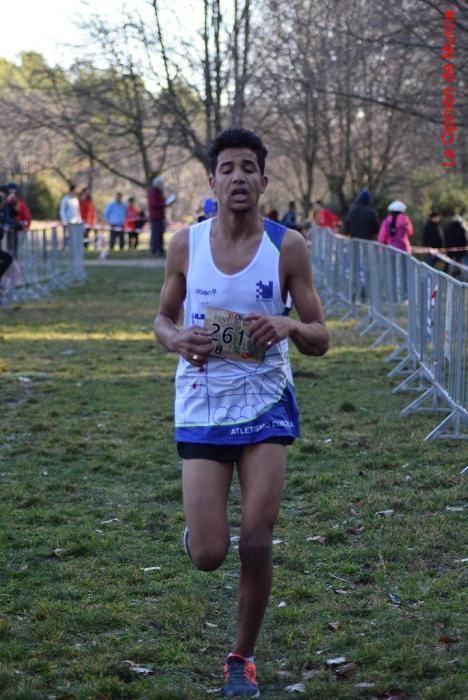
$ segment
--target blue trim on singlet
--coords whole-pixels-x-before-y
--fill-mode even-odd
[[[287,230],[285,226],[277,222],[271,220],[267,218],[264,218],[264,229],[273,245],[280,251],[282,240]]]
[[[293,388],[287,384],[279,401],[254,419],[242,423],[236,424],[201,426],[176,426],[175,433],[175,441],[209,444],[218,444],[241,445],[258,443],[276,437],[295,438],[299,436],[299,413],[295,395]]]
[[[264,218],[264,229],[269,239],[279,252],[281,248],[282,240],[286,232],[287,228],[283,225],[277,222],[271,220],[267,218]],[[292,309],[292,301],[290,306],[286,305],[282,313],[283,316],[288,316]]]

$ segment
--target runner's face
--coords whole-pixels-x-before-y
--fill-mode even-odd
[[[224,149],[219,155],[217,162],[216,173],[209,178],[210,185],[218,200],[218,208],[225,208],[233,212],[244,212],[256,207],[260,196],[265,190],[268,181],[266,176],[260,174],[260,170],[255,152],[245,147]]]

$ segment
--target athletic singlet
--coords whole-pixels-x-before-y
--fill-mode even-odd
[[[185,442],[223,444],[248,444],[260,442],[273,437],[297,437],[299,433],[299,418],[288,353],[288,340],[283,340],[269,347],[262,361],[248,361],[210,356],[202,372],[180,356],[175,382],[175,436],[177,441]],[[204,324],[206,308],[210,306],[244,314],[250,312],[272,315],[282,315],[285,306],[281,298],[279,270],[280,247],[286,228],[268,219],[264,219],[264,233],[257,252],[249,264],[239,272],[228,276],[216,267],[211,253],[210,238],[212,218],[189,227],[189,256],[187,278],[187,293],[184,305],[184,328]]]

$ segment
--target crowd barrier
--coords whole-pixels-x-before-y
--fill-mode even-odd
[[[433,268],[402,251],[370,241],[346,238],[327,229],[314,227],[311,233],[311,258],[316,286],[320,293],[326,312],[340,315],[343,319],[354,318],[358,321],[356,328],[364,335],[376,333],[372,346],[388,344],[397,346],[385,359],[397,362],[388,375],[401,381],[392,393],[415,392],[419,394],[400,412],[403,417],[419,410],[444,416],[425,439],[430,440],[441,438],[468,439],[468,284]]]
[[[83,239],[84,228],[82,224],[71,224],[65,227],[55,226],[50,229],[34,230],[18,233],[17,251],[13,263],[0,280],[1,287],[0,304],[7,304],[40,298],[56,290],[65,288],[73,284],[83,282],[86,277],[84,266]]]

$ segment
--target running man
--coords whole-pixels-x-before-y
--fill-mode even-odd
[[[280,505],[286,466],[286,448],[299,434],[299,419],[288,355],[288,337],[303,355],[322,355],[328,350],[329,338],[319,298],[313,286],[308,250],[302,234],[259,216],[259,199],[269,182],[265,173],[266,149],[257,134],[240,128],[222,132],[211,145],[209,184],[218,202],[217,216],[177,232],[170,243],[159,311],[154,325],[157,338],[168,350],[180,355],[176,376],[175,429],[178,452],[183,461],[182,483],[186,525],[183,542],[194,565],[202,571],[214,571],[224,562],[230,543],[227,504],[234,468],[237,468],[241,490],[242,510],[239,547],[240,571],[236,642],[224,665],[224,697],[258,697],[254,650],[270,594],[272,579],[272,536]],[[290,294],[300,320],[283,315]],[[176,326],[183,306],[184,312],[183,329]]]

